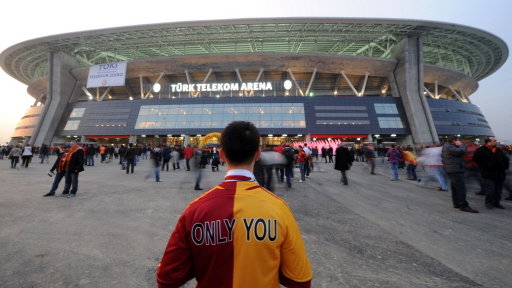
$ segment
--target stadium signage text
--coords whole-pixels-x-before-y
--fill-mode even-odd
[[[124,62],[108,63],[91,66],[89,69],[89,73],[87,83],[87,88],[102,87],[121,86],[125,85],[127,62],[123,61]]]
[[[211,92],[234,91],[264,91],[273,90],[272,83],[270,82],[243,82],[241,83],[190,83],[192,84],[185,83],[181,83],[171,84],[171,92]]]

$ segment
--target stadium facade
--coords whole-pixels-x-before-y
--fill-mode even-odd
[[[450,134],[477,138],[494,134],[481,111],[469,98],[478,88],[478,81],[489,76],[504,64],[508,56],[508,49],[504,41],[485,31],[455,24],[411,20],[324,18],[278,18],[274,19],[243,19],[155,24],[70,33],[34,39],[14,45],[0,54],[0,65],[11,76],[27,85],[34,102],[13,133],[13,139],[35,145],[59,143],[74,138],[101,143],[136,142],[140,143],[197,144],[209,133],[220,132],[225,125],[234,120],[253,121],[260,130],[263,144],[277,144],[283,141],[337,138],[346,141],[389,141],[411,144],[435,144]],[[115,78],[112,82],[96,72],[103,69]]]

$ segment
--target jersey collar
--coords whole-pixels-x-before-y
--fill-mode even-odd
[[[243,169],[233,169],[228,171],[224,179],[226,182],[241,181],[251,181],[256,182],[254,175],[251,171]]]

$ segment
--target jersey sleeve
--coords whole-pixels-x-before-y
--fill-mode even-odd
[[[195,277],[191,252],[189,245],[188,237],[189,233],[187,231],[185,223],[185,217],[183,214],[179,220],[173,233],[172,234],[165,250],[161,261],[157,268],[157,282],[159,288],[167,288],[180,287],[188,281]]]
[[[312,273],[311,265],[307,256],[304,243],[297,223],[291,211],[287,205],[284,205],[283,210],[283,217],[286,222],[287,230],[284,241],[281,247],[281,263],[279,276],[281,284],[287,287],[300,288],[306,287],[311,287]]]

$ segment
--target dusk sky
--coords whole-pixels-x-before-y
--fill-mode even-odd
[[[512,47],[512,32],[510,21],[511,2],[504,0],[431,0],[425,1],[395,0],[381,1],[377,0],[355,1],[327,0],[277,0],[242,1],[238,0],[196,1],[151,1],[134,3],[125,1],[102,1],[94,0],[73,2],[60,0],[48,1],[29,0],[24,2],[8,1],[2,3],[0,51],[23,41],[58,34],[115,27],[157,23],[218,19],[269,18],[280,17],[320,17],[381,18],[423,20],[446,22],[473,27],[492,33],[506,42],[509,48]],[[469,97],[472,103],[479,106],[492,128],[498,140],[512,145],[512,104],[509,84],[512,84],[512,65],[509,58],[506,63],[496,72],[479,82],[480,88]],[[8,141],[18,122],[35,99],[26,92],[27,86],[19,82],[1,70],[0,75],[0,83],[3,92],[0,96],[0,145]]]

